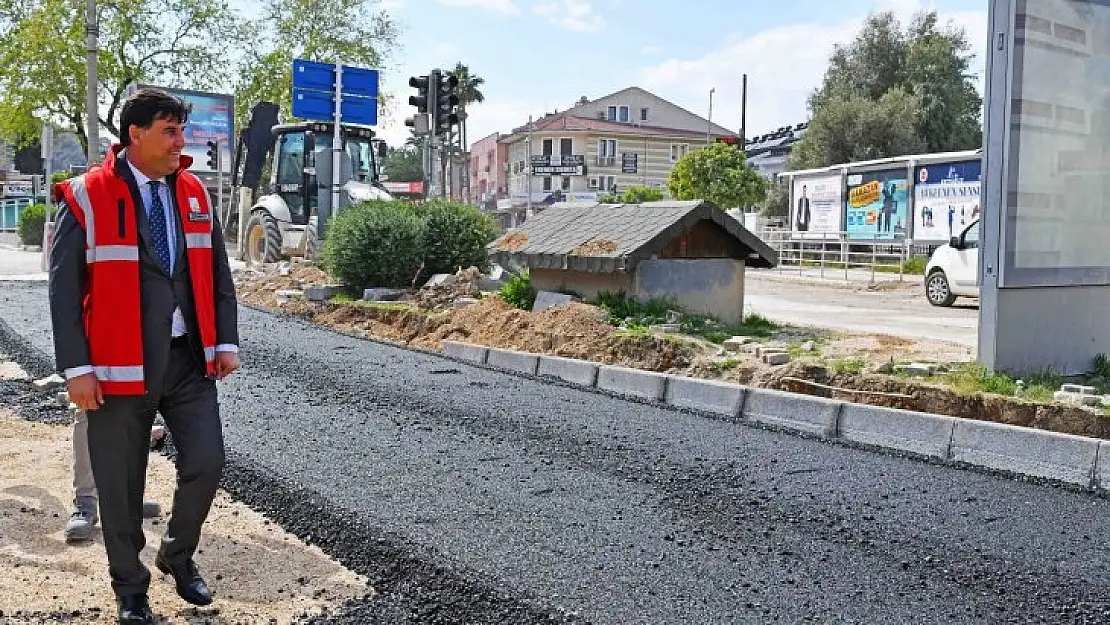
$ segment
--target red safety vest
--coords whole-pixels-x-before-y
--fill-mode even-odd
[[[146,393],[140,301],[140,277],[137,221],[132,194],[126,181],[116,173],[117,155],[123,146],[113,145],[102,166],[94,165],[85,174],[54,185],[55,201],[64,199],[86,235],[87,281],[83,289],[83,319],[89,346],[90,359],[103,393],[110,395],[142,395]],[[208,375],[214,375],[216,335],[212,237],[213,220],[206,189],[199,179],[186,169],[193,160],[182,154],[174,191],[183,231],[198,325]]]

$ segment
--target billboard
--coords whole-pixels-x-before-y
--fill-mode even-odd
[[[911,231],[913,239],[920,242],[946,242],[953,236],[958,236],[968,224],[979,218],[981,210],[981,159],[970,161],[943,163],[919,166],[915,169],[914,206],[913,226]]]
[[[795,178],[793,182],[790,227],[797,237],[807,238],[805,233],[836,233],[842,230],[843,185],[840,174],[807,178]]]
[[[890,239],[907,234],[908,220],[908,184],[905,168],[854,174],[847,175],[846,229],[851,239]]]
[[[216,173],[207,166],[207,141],[215,139],[221,142],[221,164],[225,174],[230,174],[232,165],[234,121],[234,99],[232,95],[172,88],[158,85],[133,85],[129,91],[147,87],[160,89],[182,99],[192,107],[184,132],[186,144],[183,153],[193,158],[193,163],[189,170],[198,173]]]

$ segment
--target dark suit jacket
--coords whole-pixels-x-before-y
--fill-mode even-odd
[[[124,153],[116,160],[116,173],[128,183],[136,213],[139,235],[140,293],[145,376],[148,392],[163,389],[163,377],[169,357],[173,313],[176,307],[181,307],[198,366],[203,368],[204,362],[197,324],[184,242],[185,238],[176,204],[176,174],[167,178],[177,232],[175,261],[173,274],[168,273],[154,253],[146,210]],[[54,335],[56,364],[59,371],[91,364],[82,316],[82,293],[87,275],[85,256],[85,233],[72,214],[72,209],[62,200],[59,207],[50,259],[50,303]],[[220,225],[213,209],[213,254],[217,344],[238,344],[236,295]]]

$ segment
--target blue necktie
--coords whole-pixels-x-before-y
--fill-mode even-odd
[[[150,227],[155,252],[167,271],[172,271],[165,212],[165,208],[160,197],[159,191],[160,181],[150,181],[151,193]]]

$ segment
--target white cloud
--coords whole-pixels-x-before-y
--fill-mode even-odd
[[[604,30],[606,24],[604,18],[596,12],[593,6],[587,0],[557,0],[552,2],[537,5],[534,10],[539,15],[546,18],[551,24],[570,30],[584,32],[598,32]]]
[[[445,6],[465,8],[475,8],[497,12],[513,16],[520,15],[521,11],[516,5],[513,0],[439,0],[440,4]]]
[[[646,55],[655,55],[661,52],[662,48],[656,45],[647,45],[641,48],[641,54]]]
[[[641,84],[659,95],[703,116],[707,113],[709,89],[715,88],[713,103],[713,122],[738,130],[741,123],[741,80],[744,73],[748,75],[747,135],[751,136],[804,121],[808,118],[806,103],[809,94],[820,85],[835,44],[849,42],[856,36],[865,16],[859,15],[840,24],[800,23],[773,28],[733,39],[720,48],[696,59],[673,58],[641,70]],[[939,13],[941,24],[951,22],[965,28],[976,56],[971,69],[979,75],[979,86],[982,91],[987,30],[987,11]],[[894,11],[905,26],[914,13],[929,6],[919,0],[884,0],[882,9]]]

